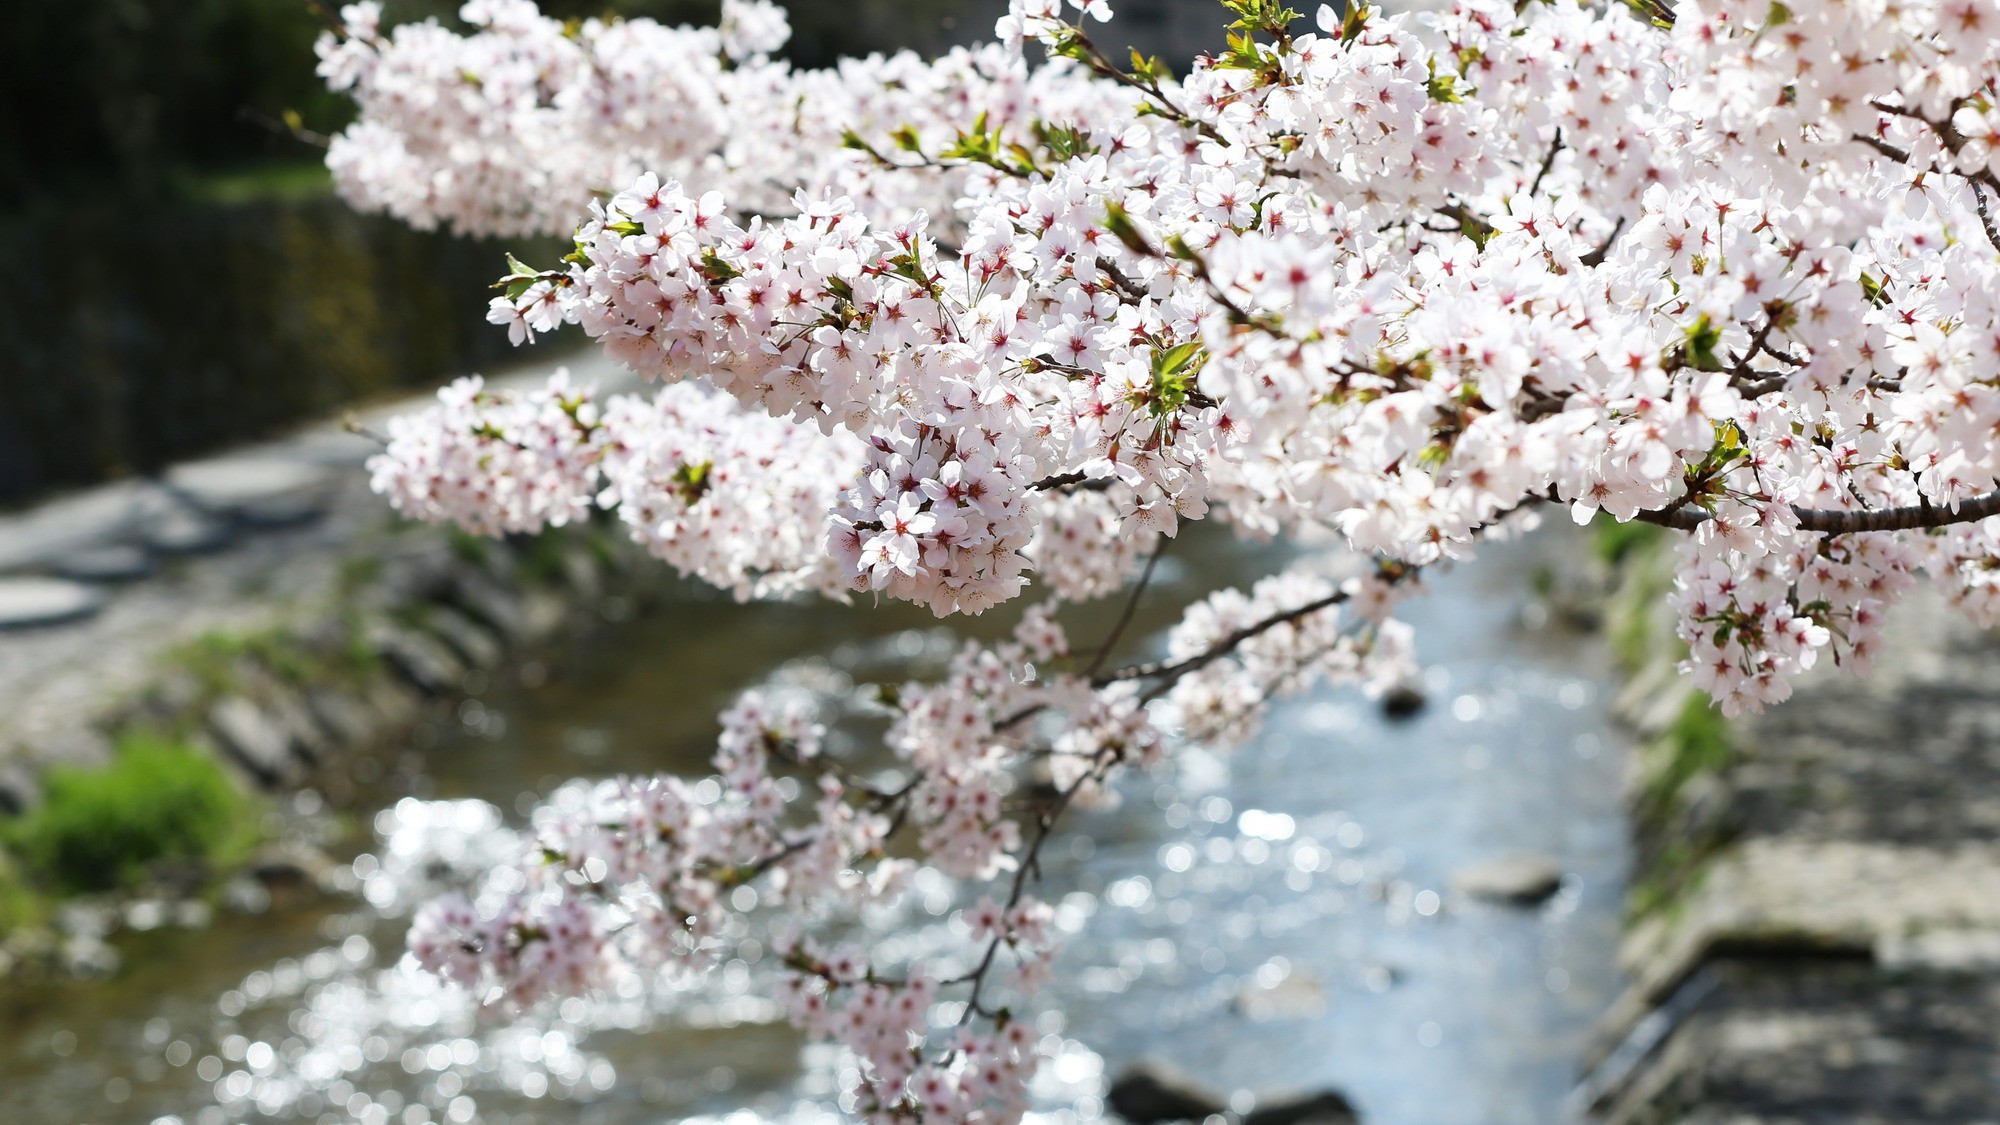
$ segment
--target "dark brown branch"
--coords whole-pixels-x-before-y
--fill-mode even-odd
[[[1621,215],[1616,221],[1613,229],[1604,242],[1591,252],[1582,256],[1579,260],[1582,265],[1593,268],[1602,265],[1609,251],[1621,233],[1626,221]]]
[[[1118,482],[1113,478],[1093,478],[1079,470],[1043,478],[1032,483],[1027,487],[1036,491],[1105,491]]]
[[[1872,510],[1793,509],[1802,530],[1829,535],[1936,528],[1980,521],[2000,514],[2000,491],[1961,502],[1954,510],[1928,504]],[[1685,531],[1693,530],[1714,517],[1713,513],[1699,508],[1683,506],[1659,511],[1642,511],[1634,518],[1639,521]]]
[[[1564,146],[1562,131],[1559,126],[1555,132],[1554,137],[1528,189],[1528,195],[1533,196],[1538,195],[1543,181],[1550,171],[1557,156]]]

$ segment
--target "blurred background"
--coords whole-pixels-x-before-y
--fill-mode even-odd
[[[302,0],[83,0],[9,5],[0,61],[0,256],[32,268],[0,315],[0,504],[163,465],[386,391],[432,385],[440,375],[494,363],[509,351],[481,316],[500,248],[412,231],[384,218],[353,215],[334,199],[317,149],[294,138],[287,115],[315,134],[338,132],[352,111],[315,78],[312,44],[326,22]],[[843,55],[908,47],[926,52],[987,36],[1004,3],[993,0],[859,0],[794,5],[789,59],[802,66],[822,66]],[[1220,31],[1220,8],[1206,0],[1156,1],[1122,15],[1117,31],[1172,57],[1188,59]],[[711,24],[720,5],[704,0],[550,0],[542,9],[561,18],[609,15]],[[454,16],[448,0],[388,0],[386,23]]]

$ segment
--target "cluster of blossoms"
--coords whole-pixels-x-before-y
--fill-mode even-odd
[[[371,460],[374,486],[401,512],[417,519],[452,522],[475,534],[530,533],[585,517],[601,505],[615,508],[635,539],[680,571],[747,598],[782,596],[804,590],[838,596],[846,582],[825,549],[830,510],[842,481],[852,479],[862,461],[862,446],[850,434],[830,434],[739,409],[731,398],[699,383],[678,383],[649,398],[619,395],[602,402],[594,388],[573,386],[560,371],[542,387],[521,391],[488,389],[478,377],[463,378],[440,392],[437,407],[391,420],[385,451]]]
[[[1038,847],[1064,808],[1103,797],[1116,770],[1159,760],[1175,738],[1240,736],[1272,694],[1328,674],[1365,683],[1406,669],[1410,641],[1385,612],[1421,567],[1474,555],[1485,537],[1538,507],[1682,532],[1674,601],[1693,679],[1730,714],[1781,700],[1817,661],[1865,668],[1887,611],[1924,574],[1981,621],[2000,619],[2000,19],[1985,0],[1628,3],[1466,0],[1424,15],[1321,8],[1312,31],[1274,0],[1220,0],[1236,21],[1226,47],[1177,78],[1155,60],[1114,63],[1089,38],[1106,0],[1015,0],[995,43],[928,61],[904,54],[805,72],[771,59],[781,21],[761,4],[728,4],[722,31],[546,20],[521,0],[476,0],[463,35],[429,24],[383,32],[366,4],[322,44],[326,72],[362,109],[329,158],[355,203],[470,232],[573,232],[575,251],[555,268],[516,267],[491,314],[523,340],[568,322],[667,392],[602,404],[561,386],[515,398],[455,385],[431,414],[401,423],[374,472],[403,511],[487,531],[525,530],[610,505],[664,558],[740,593],[872,593],[961,614],[1044,593],[1011,641],[966,650],[939,683],[903,690],[889,737],[900,780],[867,787],[797,738],[729,735],[715,800],[690,804],[671,779],[604,789],[517,877],[529,890],[429,914],[418,946],[439,970],[532,994],[586,984],[601,957],[706,949],[724,935],[720,890],[753,876],[793,894],[894,893],[880,845],[907,830],[927,863],[970,883],[998,881],[983,951],[963,973],[875,974],[799,944],[796,1013],[867,1060],[861,1105],[933,1121],[1013,1120],[1028,1056],[984,991],[1005,947],[1026,989],[1046,954],[1025,910]],[[1106,668],[1107,646],[1072,653],[1048,606],[1144,584],[1160,542],[1212,508],[1244,534],[1337,538],[1375,562],[1343,582],[1299,571],[1191,608],[1159,663]],[[669,837],[638,817],[656,799],[678,819]]]
[[[527,533],[587,517],[594,507],[595,481],[604,445],[598,405],[589,393],[571,388],[566,371],[557,371],[544,387],[525,394],[488,389],[478,375],[459,379],[438,393],[439,404],[426,412],[390,419],[385,452],[371,459],[372,486],[406,516],[432,522],[449,521],[474,534]]]

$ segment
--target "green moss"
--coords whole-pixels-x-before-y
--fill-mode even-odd
[[[44,801],[30,814],[6,827],[4,841],[32,883],[63,894],[105,890],[138,882],[163,861],[194,862],[211,871],[240,859],[258,838],[253,810],[213,759],[196,748],[142,736],[123,739],[111,765],[100,770],[55,767],[46,774]]]
[[[311,644],[279,628],[255,633],[209,632],[169,654],[167,663],[194,676],[205,700],[241,691],[243,687],[243,672],[247,663],[256,663],[285,683],[300,687],[329,682],[352,684],[364,680],[378,671],[379,657],[351,621],[339,635]]]
[[[370,554],[351,557],[341,563],[338,582],[342,595],[353,595],[371,586],[379,580],[383,571],[383,563],[379,556]]]

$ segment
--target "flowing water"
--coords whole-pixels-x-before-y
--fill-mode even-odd
[[[1047,854],[1043,894],[1070,932],[1042,1032],[1053,1056],[1037,1088],[1044,1121],[1100,1118],[1107,1077],[1140,1055],[1163,1058],[1232,1098],[1237,1109],[1288,1091],[1345,1090],[1371,1125],[1542,1125],[1565,1120],[1583,1038],[1612,995],[1624,856],[1618,793],[1624,748],[1606,716],[1607,674],[1598,645],[1551,622],[1527,581],[1540,553],[1578,548],[1575,538],[1540,537],[1494,547],[1480,564],[1440,575],[1403,613],[1415,625],[1430,706],[1409,721],[1391,720],[1351,688],[1324,689],[1279,703],[1258,738],[1226,755],[1190,749],[1167,772],[1127,778],[1118,808],[1074,814]],[[704,772],[717,712],[735,691],[770,678],[835,704],[864,684],[934,670],[954,642],[936,623],[910,612],[824,605],[736,605],[689,590],[566,654],[553,681],[494,685],[373,767],[347,833],[352,893],[289,903],[199,929],[124,933],[117,978],[0,988],[0,1121],[217,1124],[252,1119],[387,1122],[636,1123],[707,1117],[737,1122],[826,1119],[845,1059],[800,1042],[756,989],[773,966],[754,948],[705,979],[668,988],[628,979],[600,998],[568,1000],[514,1022],[499,1020],[400,965],[402,930],[415,901],[512,853],[526,809],[569,777],[661,770]],[[1283,562],[1280,552],[1193,534],[1166,558],[1128,647],[1142,654],[1185,602],[1219,583],[1242,582]],[[1453,892],[1451,873],[1478,861],[1519,852],[1546,854],[1569,872],[1558,895],[1534,911],[1488,905]],[[915,953],[949,940],[953,887],[921,882],[884,953]],[[1070,618],[1078,644],[1102,631],[1118,607],[1106,604]],[[844,712],[837,732],[862,746],[880,720]]]

